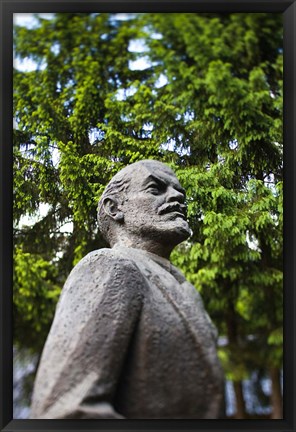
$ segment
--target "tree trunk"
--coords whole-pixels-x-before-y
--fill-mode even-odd
[[[246,417],[245,402],[243,392],[242,381],[234,381],[233,383],[236,402],[236,411],[235,418],[238,419],[243,419]]]
[[[280,370],[279,368],[271,367],[269,373],[270,371],[270,375],[272,386],[271,398],[272,412],[271,418],[274,419],[281,419],[283,418],[282,397],[281,387],[280,376]]]
[[[228,341],[231,347],[237,347],[238,343],[238,338],[237,317],[233,302],[229,299],[226,318],[227,332]],[[243,392],[242,381],[233,381],[234,390],[236,403],[236,409],[235,418],[242,419],[246,417],[246,412],[244,396]],[[232,351],[231,354],[232,356]]]

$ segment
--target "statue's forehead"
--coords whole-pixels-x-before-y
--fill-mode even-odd
[[[139,165],[138,167],[139,171],[148,176],[148,175],[153,174],[160,176],[172,176],[176,177],[175,174],[167,165],[158,163],[150,163],[152,164],[147,164]]]
[[[150,163],[152,164],[142,165],[137,167],[132,176],[132,182],[134,186],[140,186],[150,180],[157,179],[164,182],[168,184],[174,184],[178,186],[180,185],[179,181],[175,174],[168,166],[160,164],[156,164]]]

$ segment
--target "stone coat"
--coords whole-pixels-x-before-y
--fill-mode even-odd
[[[103,249],[89,253],[71,272],[64,286],[57,308],[54,320],[44,348],[35,383],[32,404],[31,418],[45,418],[49,419],[68,418],[94,419],[101,418],[184,419],[194,418],[205,419],[223,417],[223,376],[216,352],[216,331],[205,310],[199,293],[168,260],[141,250],[119,246],[112,249]]]

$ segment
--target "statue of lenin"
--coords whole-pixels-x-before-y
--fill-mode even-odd
[[[224,380],[216,349],[217,332],[205,310],[199,293],[168,260],[174,247],[189,237],[190,230],[186,217],[185,193],[174,173],[167,165],[153,160],[144,160],[127,166],[113,177],[103,193],[98,206],[98,227],[112,248],[95,250],[87,255],[74,267],[63,288],[53,323],[44,348],[35,382],[30,418],[41,419],[213,419],[224,417]]]

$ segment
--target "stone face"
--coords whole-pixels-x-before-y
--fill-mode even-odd
[[[69,275],[58,303],[54,320],[43,351],[33,393],[31,418],[45,419],[118,419],[122,418],[137,419],[211,419],[223,417],[224,384],[223,375],[216,353],[216,331],[203,305],[202,299],[196,290],[170,262],[168,258],[173,248],[191,234],[187,223],[184,192],[174,174],[166,165],[153,161],[144,161],[129,166],[116,175],[106,189],[99,204],[98,215],[100,229],[110,243],[112,249],[102,249],[92,252],[82,259]]]

